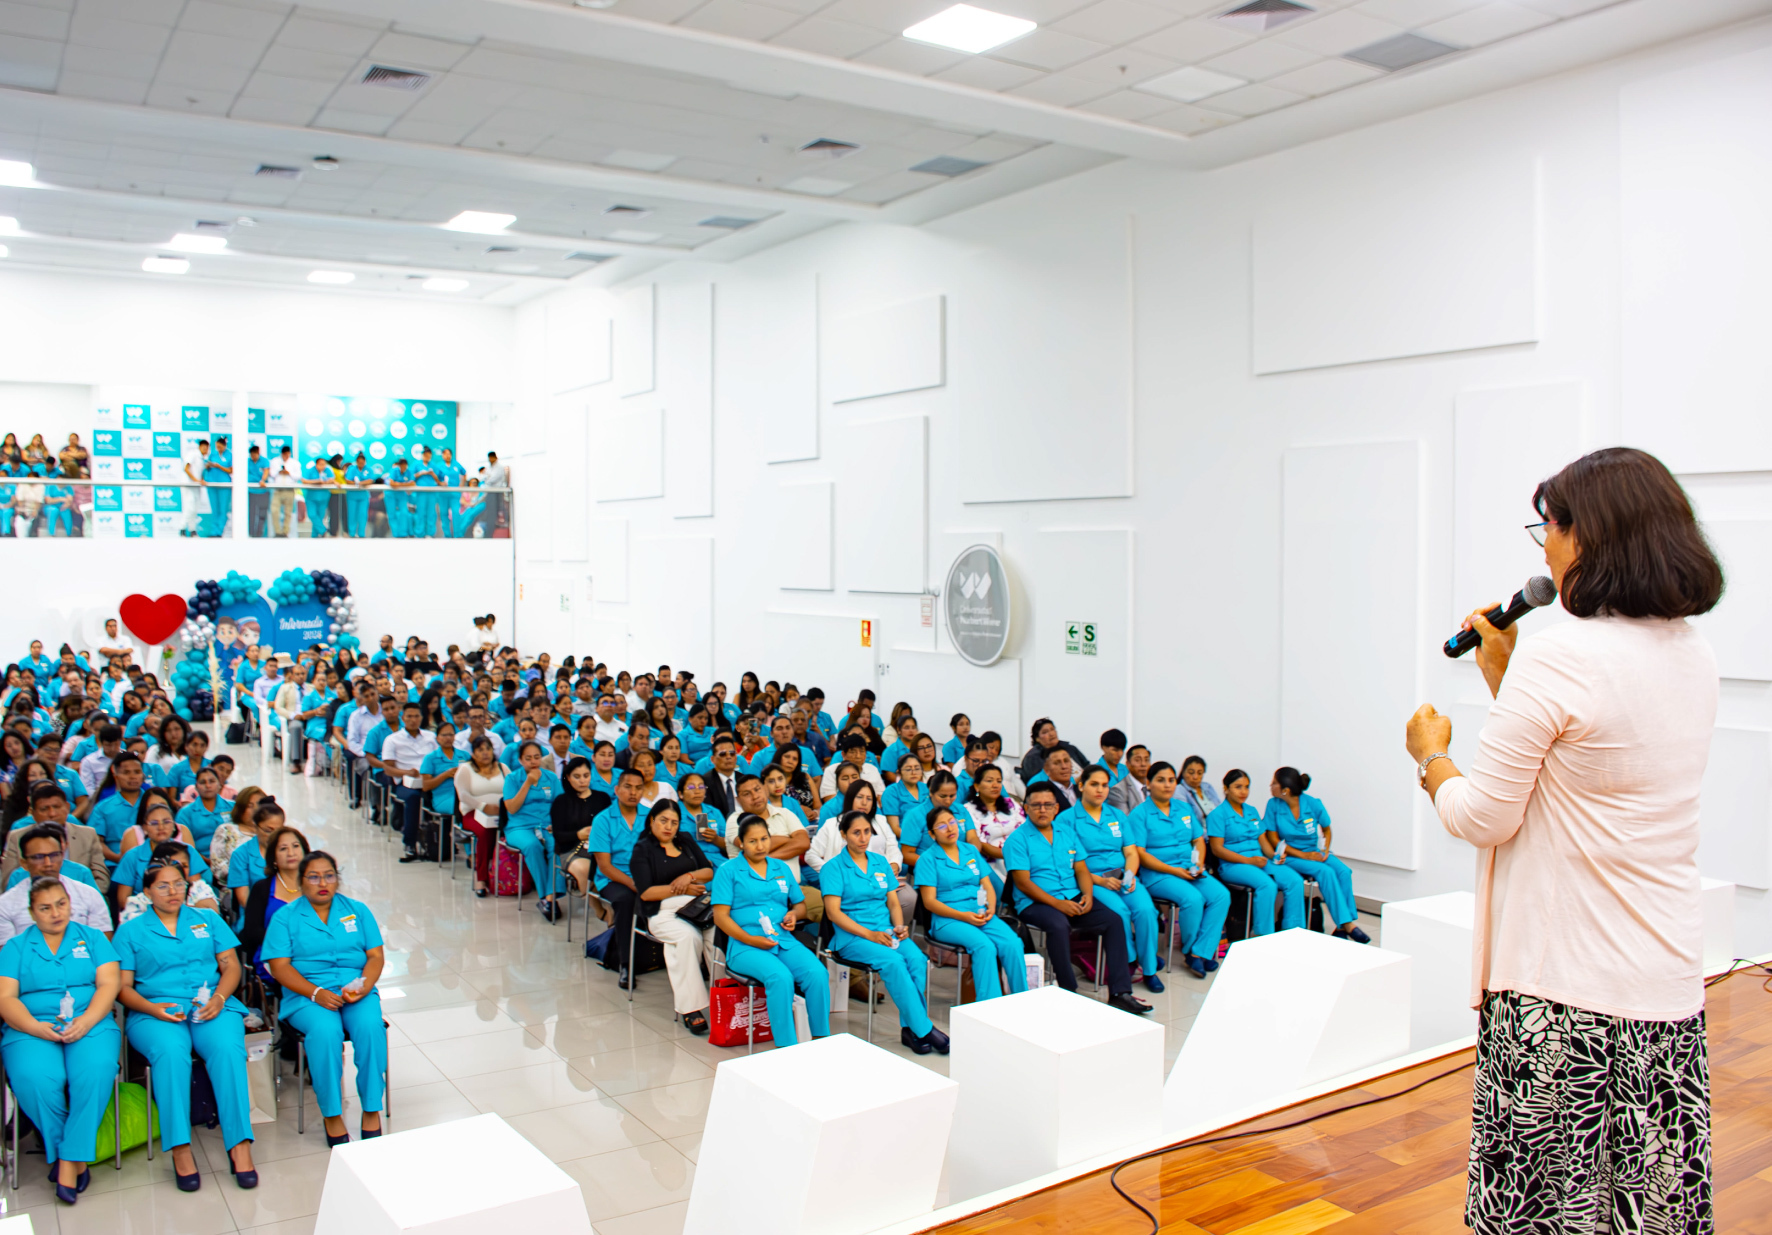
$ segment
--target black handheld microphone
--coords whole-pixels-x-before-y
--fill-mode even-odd
[[[1496,628],[1506,628],[1535,608],[1547,605],[1557,598],[1557,590],[1552,580],[1545,576],[1536,576],[1529,579],[1526,585],[1516,593],[1507,607],[1491,609],[1485,615]],[[1448,658],[1456,658],[1480,644],[1482,638],[1475,629],[1463,629],[1443,644],[1443,651]]]

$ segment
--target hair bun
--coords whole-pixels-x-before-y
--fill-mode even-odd
[[[1301,781],[1300,793],[1306,791],[1310,786],[1312,779],[1310,775],[1301,773],[1300,777]]]

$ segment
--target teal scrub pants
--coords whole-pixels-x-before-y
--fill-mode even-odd
[[[1281,930],[1304,926],[1303,893],[1303,879],[1288,865],[1275,866],[1271,860],[1265,869],[1245,863],[1221,862],[1217,876],[1223,884],[1250,888],[1254,897],[1252,933],[1259,936],[1272,933],[1274,929],[1274,912],[1276,897],[1281,897]]]
[[[898,947],[889,947],[838,929],[835,933],[831,950],[840,957],[874,969],[879,975],[898,1010],[901,1026],[920,1038],[928,1034],[933,1027],[926,1008],[927,956],[909,939],[898,940]]]
[[[191,1058],[193,1051],[203,1059],[215,1094],[225,1149],[252,1138],[243,1015],[226,1008],[210,1021],[170,1023],[132,1011],[128,1016],[126,1030],[129,1043],[147,1059],[153,1071],[154,1096],[164,1151],[191,1143],[192,1135],[190,1120]]]
[[[231,491],[227,489],[210,488],[207,492],[210,514],[204,535],[211,537],[220,537],[224,531],[230,507]]]
[[[366,492],[358,492],[347,495],[347,532],[350,537],[363,539],[367,534],[370,498],[370,494]]]
[[[357,1002],[346,1004],[339,1012],[326,1009],[306,998],[285,990],[280,1009],[280,1019],[302,1033],[316,1101],[323,1118],[342,1116],[343,1047],[348,1036],[356,1068],[356,1086],[363,1113],[381,1112],[384,1101],[384,1074],[388,1061],[388,1046],[379,992],[374,990]]]
[[[815,1038],[829,1036],[830,995],[827,972],[811,951],[786,933],[777,933],[777,947],[759,950],[730,937],[727,941],[727,967],[731,972],[762,982],[773,1039],[779,1047],[797,1044],[792,1001],[796,990],[805,998],[810,1031]]]
[[[553,862],[551,830],[520,830],[507,825],[503,838],[505,845],[521,854],[540,896],[545,897],[552,896],[557,891],[555,881],[557,870]]]
[[[1293,869],[1303,880],[1316,880],[1322,893],[1329,915],[1338,927],[1356,922],[1357,910],[1353,894],[1351,869],[1332,853],[1322,862],[1303,859],[1289,854],[1282,869]]]
[[[966,951],[972,959],[976,998],[981,1001],[999,997],[1003,992],[998,972],[999,964],[1007,974],[1010,993],[1018,993],[1027,990],[1026,977],[1027,966],[1023,946],[1016,932],[999,918],[992,918],[983,928],[946,917],[932,917],[928,931],[930,938],[937,942]]]
[[[53,536],[58,524],[64,529],[67,536],[71,537],[73,533],[72,515],[68,507],[44,505],[42,509],[44,520],[43,537]]]
[[[327,516],[329,501],[329,494],[321,490],[309,490],[305,496],[305,500],[311,538],[318,538],[327,534]]]
[[[421,495],[413,498],[414,526],[412,535],[423,538],[434,537],[436,529],[436,512],[435,497],[428,495]]]
[[[49,1164],[65,1159],[84,1164],[95,1159],[98,1127],[111,1100],[120,1052],[118,1031],[114,1020],[107,1017],[76,1042],[64,1045],[21,1034],[10,1034],[0,1051],[10,1083],[25,1113],[40,1132]]]
[[[1169,874],[1140,871],[1139,881],[1151,897],[1171,902],[1177,906],[1177,933],[1186,954],[1209,960],[1215,959],[1230,904],[1229,892],[1219,881],[1206,873],[1191,881]]]
[[[440,525],[440,535],[444,538],[454,538],[457,534],[455,530],[460,513],[460,497],[454,494],[438,495],[433,498],[438,513]]]
[[[1137,884],[1131,893],[1117,892],[1098,885],[1093,889],[1094,899],[1119,916],[1125,930],[1131,960],[1141,967],[1146,977],[1158,971],[1158,946],[1160,931],[1156,909],[1143,885],[1144,876],[1140,871]]]
[[[384,508],[389,527],[389,536],[396,538],[407,538],[411,533],[411,498],[403,491],[389,491],[384,498]]]
[[[470,538],[472,528],[476,521],[480,520],[485,513],[486,503],[482,500],[468,507],[457,516],[454,537],[459,538]]]

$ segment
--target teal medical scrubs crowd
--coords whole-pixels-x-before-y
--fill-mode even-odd
[[[1332,826],[1329,814],[1319,799],[1303,793],[1299,798],[1299,815],[1295,817],[1289,804],[1278,796],[1269,799],[1263,816],[1263,828],[1289,847],[1282,869],[1291,869],[1302,880],[1315,880],[1319,886],[1329,915],[1340,927],[1357,921],[1357,908],[1354,897],[1351,869],[1336,856],[1326,853],[1323,861],[1302,858],[1292,851],[1319,852],[1324,851],[1323,832]]]
[[[1265,867],[1221,860],[1218,877],[1224,884],[1249,888],[1254,895],[1252,934],[1265,935],[1274,931],[1276,896],[1281,898],[1280,930],[1304,926],[1303,879],[1288,863],[1277,864],[1270,859]],[[1249,857],[1265,857],[1260,840],[1264,827],[1262,815],[1246,802],[1240,808],[1227,800],[1219,804],[1208,817],[1206,825],[1208,835],[1221,840],[1229,851]]]
[[[1012,994],[1026,990],[1026,961],[1023,946],[1017,933],[1001,918],[992,916],[983,927],[932,913],[927,933],[934,941],[966,951],[973,961],[974,989],[979,1001],[999,997],[1003,992],[998,970],[1001,964]],[[938,842],[929,844],[915,867],[913,885],[932,888],[941,904],[962,913],[983,912],[988,906],[981,887],[990,867],[977,849],[965,842],[956,843],[957,858],[950,858]]]
[[[501,794],[507,803],[507,822],[504,831],[503,844],[520,852],[541,897],[552,897],[556,892],[551,823],[552,802],[565,791],[556,773],[544,768],[539,773],[536,783],[530,787],[521,807],[510,811],[508,803],[522,792],[529,773],[520,767],[507,775]]]
[[[1132,810],[1125,828],[1132,843],[1166,865],[1198,871],[1192,879],[1140,867],[1139,881],[1150,896],[1177,905],[1178,936],[1188,955],[1214,962],[1230,903],[1229,892],[1216,878],[1196,867],[1195,842],[1206,837],[1205,824],[1196,818],[1193,808],[1178,794],[1165,810],[1150,797]]]
[[[793,998],[797,987],[806,1001],[809,1030],[815,1038],[829,1035],[830,994],[826,972],[813,953],[779,925],[788,913],[804,903],[799,881],[784,861],[768,857],[762,875],[753,869],[748,859],[742,856],[719,865],[709,891],[712,905],[727,907],[735,924],[750,935],[774,939],[775,948],[760,949],[728,936],[726,962],[729,971],[759,981],[764,987],[768,1015],[777,1046],[789,1046],[797,1042],[793,1013]]]
[[[1092,875],[1119,878],[1127,865],[1126,848],[1135,845],[1124,812],[1104,803],[1093,812],[1082,800],[1061,814],[1057,823],[1067,826],[1081,847],[1085,863]],[[1094,899],[1121,918],[1132,959],[1142,968],[1148,982],[1158,971],[1158,943],[1160,935],[1157,911],[1145,884],[1143,872],[1139,872],[1131,889],[1116,890],[1097,884],[1093,890]]]
[[[877,972],[899,1012],[901,1027],[920,1040],[934,1028],[926,1010],[927,958],[914,942],[905,937],[892,946],[865,938],[833,923],[831,950],[840,957]],[[866,869],[859,865],[854,854],[847,848],[828,861],[820,871],[820,891],[827,900],[827,919],[830,913],[829,900],[838,899],[840,911],[863,929],[892,933],[894,929],[888,901],[896,898],[898,876],[884,856],[871,850],[865,852]]]

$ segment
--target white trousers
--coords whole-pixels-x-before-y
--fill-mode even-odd
[[[695,898],[687,896],[672,896],[662,901],[652,919],[642,927],[663,941],[667,973],[672,986],[675,1011],[680,1014],[706,1010],[711,1004],[700,966],[705,942],[701,930],[676,917],[676,910]]]

